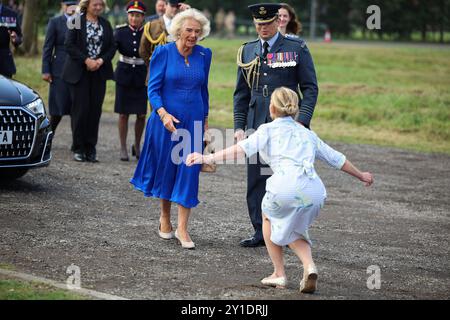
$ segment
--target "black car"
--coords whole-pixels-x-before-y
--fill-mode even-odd
[[[4,77],[0,75],[0,180],[7,179],[14,179],[22,176],[30,169],[49,165],[52,156],[51,151],[52,136],[53,136],[49,121],[46,115],[45,106],[39,95],[33,90],[27,86],[19,82]]]

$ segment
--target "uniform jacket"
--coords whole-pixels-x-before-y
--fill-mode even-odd
[[[312,58],[305,42],[300,39],[287,38],[279,34],[278,38],[272,47],[266,60],[261,58],[261,64],[259,80],[259,85],[250,89],[244,77],[243,70],[238,66],[238,72],[236,88],[234,95],[234,125],[236,130],[257,129],[260,125],[271,121],[269,109],[271,93],[277,88],[283,86],[287,87],[299,93],[300,98],[300,112],[296,120],[309,127],[317,100],[318,94],[318,88],[315,70]],[[249,63],[258,56],[262,56],[262,47],[260,39],[244,44],[242,55],[242,63]],[[291,66],[272,68],[269,66],[274,60],[284,62],[290,62]],[[295,59],[295,66],[292,65]]]
[[[54,77],[61,77],[63,72],[64,65],[67,55],[64,43],[65,43],[65,39],[68,28],[67,27],[67,19],[65,15],[61,15],[50,19],[47,27],[46,36],[43,49],[42,64],[42,74],[50,74]]]
[[[12,53],[10,49],[10,36],[8,30],[15,31],[17,35],[17,39],[13,46],[18,47],[22,42],[22,33],[17,15],[14,11],[3,5],[0,10],[0,24],[15,21],[16,25],[10,27],[4,26],[0,26],[0,74],[7,75],[12,75],[16,73],[16,69]]]
[[[141,58],[139,54],[139,49],[141,37],[143,33],[143,27],[139,30],[133,30],[127,25],[117,26],[114,36],[117,49],[121,55],[131,58]],[[132,65],[118,61],[115,73],[115,79],[116,83],[125,86],[142,87],[146,87],[147,65]]]
[[[87,23],[85,15],[81,15],[81,28],[74,28],[68,30],[65,42],[66,51],[68,55],[64,65],[63,74],[63,79],[67,82],[73,84],[78,83],[87,67],[84,62],[88,57],[87,46]],[[113,30],[109,21],[102,17],[99,17],[99,22],[103,28],[104,33],[102,38],[103,44],[99,58],[103,59],[104,63],[98,70],[104,80],[113,80],[114,76],[112,64],[111,60],[113,59],[116,49],[114,38]]]
[[[152,44],[145,34],[145,29],[148,28],[151,37],[154,41],[158,39],[164,32],[166,36],[168,36],[168,32],[165,25],[164,19],[162,16],[158,19],[155,19],[147,22],[144,28],[144,33],[141,38],[139,49],[139,54],[144,60],[148,68],[149,67],[150,59],[157,45]],[[149,76],[147,73],[146,83],[148,83]],[[166,43],[161,43],[164,44]]]

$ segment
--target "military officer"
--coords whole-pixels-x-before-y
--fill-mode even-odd
[[[17,48],[22,42],[22,34],[19,21],[18,21],[17,14],[12,10],[5,6],[0,2],[0,74],[10,78],[16,73],[16,69],[12,53],[10,49],[10,42]]]
[[[149,67],[149,63],[152,55],[157,45],[163,45],[176,40],[171,38],[168,31],[171,25],[172,20],[178,12],[186,10],[190,8],[190,6],[181,2],[177,0],[168,0],[166,3],[166,7],[164,15],[154,20],[152,20],[146,23],[144,29],[144,33],[141,40],[139,51],[140,55],[144,60],[148,68]],[[147,82],[148,80],[148,74],[147,76]]]
[[[129,115],[136,114],[135,133],[135,143],[132,147],[132,155],[139,159],[140,153],[140,143],[145,125],[145,120],[147,109],[147,97],[146,82],[147,68],[145,63],[139,54],[139,50],[140,40],[142,36],[146,7],[144,3],[140,1],[130,1],[126,7],[128,19],[128,24],[117,26],[114,35],[117,48],[120,54],[115,73],[116,91],[115,108],[115,112],[119,114],[119,120],[118,125],[121,148],[120,159],[123,161],[129,161],[127,146],[127,136]]]
[[[67,55],[64,44],[66,33],[68,29],[67,22],[70,17],[74,12],[72,6],[77,5],[78,1],[61,1],[63,14],[50,19],[47,27],[45,40],[43,48],[42,63],[42,79],[50,83],[49,92],[49,107],[50,121],[53,132],[55,132],[58,125],[64,115],[69,115],[72,102],[70,96],[69,86],[62,78],[62,73]]]
[[[314,64],[308,48],[303,40],[283,37],[278,31],[279,22],[278,11],[281,5],[277,4],[258,4],[250,6],[259,38],[255,41],[244,44],[238,51],[238,72],[236,88],[234,95],[234,117],[235,137],[239,142],[245,138],[245,130],[257,129],[261,125],[271,121],[269,107],[271,94],[277,87],[284,86],[293,90],[303,97],[299,105],[300,111],[296,120],[309,128],[318,96],[318,88]],[[257,154],[256,158],[250,158],[247,166],[248,170],[247,200],[249,215],[255,231],[255,235],[240,242],[241,246],[248,247],[254,247],[264,245],[262,230],[261,204],[265,192],[266,180],[270,174],[268,167],[261,163]]]

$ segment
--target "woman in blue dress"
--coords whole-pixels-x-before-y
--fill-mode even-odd
[[[192,209],[199,204],[198,195],[200,166],[187,167],[185,163],[187,155],[193,152],[202,152],[203,133],[208,127],[209,99],[208,88],[208,79],[212,55],[211,50],[198,45],[198,41],[206,37],[210,31],[210,24],[207,18],[196,9],[189,9],[177,15],[172,22],[169,32],[177,41],[169,44],[157,47],[151,59],[148,95],[153,111],[148,121],[143,149],[134,176],[131,181],[136,189],[143,192],[145,196],[157,198],[161,200],[161,212],[159,230],[159,236],[164,239],[177,238],[183,248],[194,249],[195,245],[188,233],[188,220]],[[170,217],[170,211],[172,203],[178,204],[178,229],[173,233]]]

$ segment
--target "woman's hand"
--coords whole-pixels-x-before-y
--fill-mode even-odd
[[[361,176],[360,180],[365,183],[365,186],[368,187],[372,185],[374,181],[373,176],[374,175],[369,172],[363,172],[361,175]]]
[[[208,131],[209,127],[208,118],[206,118],[204,122],[204,130],[205,132]]]
[[[45,73],[47,74],[43,74],[42,76],[42,80],[46,81],[47,82],[51,83],[53,82],[51,74]]]
[[[198,153],[192,153],[190,154],[189,154],[186,161],[186,165],[189,167],[195,165],[201,164],[204,163],[204,157],[202,154]]]
[[[245,132],[242,130],[240,129],[236,131],[234,136],[237,142],[239,142],[245,139]]]
[[[162,117],[161,115],[161,121],[162,121],[165,128],[172,133],[176,132],[176,128],[174,124],[175,123],[180,123],[180,121],[170,114],[166,112]]]
[[[85,61],[85,63],[87,67],[88,71],[95,71],[97,66],[97,62],[94,60],[90,58],[87,58]]]
[[[13,44],[16,44],[17,40],[18,37],[16,32],[14,31],[12,31],[8,30],[9,36],[10,34],[10,39]]]
[[[99,69],[100,69],[100,67],[104,64],[104,60],[101,58],[100,58],[96,60],[95,59],[96,65],[95,71]]]
[[[184,11],[190,9],[191,7],[191,6],[185,3],[179,3],[179,7],[180,11]]]

